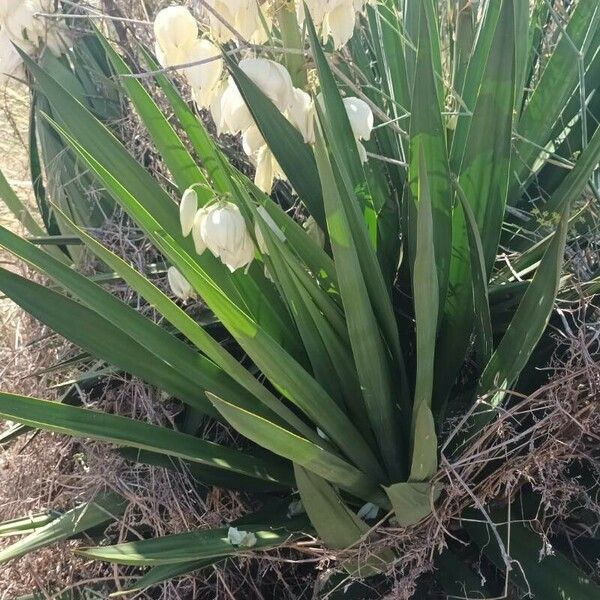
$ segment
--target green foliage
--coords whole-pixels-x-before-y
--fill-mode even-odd
[[[323,250],[288,213],[231,164],[165,72],[156,74],[161,102],[169,104],[166,112],[100,31],[85,46],[105,52],[125,94],[145,125],[175,184],[167,190],[105,125],[109,105],[93,106],[70,70],[24,58],[41,99],[35,123],[44,130],[46,160],[51,138],[68,147],[69,168],[87,168],[85,181],[101,187],[144,233],[168,263],[176,267],[228,333],[234,351],[228,349],[151,281],[84,230],[96,224],[95,215],[79,215],[75,192],[53,213],[63,232],[74,236],[144,299],[172,329],[158,325],[115,297],[102,285],[66,266],[62,259],[0,228],[0,245],[55,282],[53,290],[0,269],[0,291],[107,366],[138,377],[172,395],[202,417],[227,423],[248,441],[245,452],[204,441],[186,433],[45,400],[0,394],[0,415],[32,427],[113,442],[132,460],[171,467],[173,456],[187,461],[205,483],[284,495],[297,486],[309,519],[261,516],[243,527],[257,536],[256,551],[277,547],[313,528],[329,547],[340,550],[376,537],[356,511],[367,501],[392,514],[398,524],[409,527],[428,517],[443,489],[433,484],[445,416],[472,409],[477,396],[485,400],[485,411],[473,411],[462,434],[475,434],[495,416],[526,370],[537,366],[536,347],[546,332],[567,275],[563,259],[574,205],[580,201],[600,160],[599,105],[579,108],[570,101],[580,96],[581,77],[564,65],[579,52],[584,76],[596,59],[600,14],[596,1],[579,0],[550,55],[542,62],[544,3],[530,16],[526,2],[507,0],[485,3],[479,20],[468,2],[457,2],[448,27],[457,37],[447,46],[436,2],[407,3],[404,13],[388,0],[370,5],[349,47],[367,83],[365,98],[378,109],[365,163],[342,99],[354,93],[345,74],[323,44],[310,16],[300,37],[292,35],[290,15],[282,15],[285,38],[309,51],[318,81],[314,144],[309,144],[228,53],[224,60],[261,133],[307,213],[326,231]],[[221,528],[84,550],[85,556],[124,564],[151,566],[136,590],[239,553]],[[202,208],[225,198],[239,208],[257,249],[252,266],[232,272],[208,251],[199,255],[181,229],[173,193],[193,186]],[[580,120],[586,137],[571,169],[553,170],[552,151]],[[23,540],[22,550],[82,532],[64,516]],[[383,571],[395,558],[387,549],[358,564],[354,556],[342,562],[347,572],[360,577]],[[591,586],[563,556],[554,560],[572,597],[589,597]],[[532,558],[523,550],[518,559],[542,596],[551,593]],[[501,245],[513,253],[520,281],[497,259]],[[538,538],[523,526],[516,530],[524,547],[537,548]],[[294,81],[306,82],[306,64],[293,55]],[[0,189],[15,212],[22,210],[0,178]],[[26,531],[25,522],[0,526],[0,531]],[[455,555],[442,559],[441,570],[454,569]],[[142,49],[142,61],[155,70],[156,60]],[[499,297],[505,300],[502,319],[495,320]],[[478,545],[481,531],[466,529]],[[572,112],[557,126],[564,107]]]

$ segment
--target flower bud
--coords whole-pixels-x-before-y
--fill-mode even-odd
[[[198,201],[197,194],[193,188],[188,188],[183,194],[179,209],[180,213],[180,220],[183,236],[187,237],[192,230],[196,213],[198,209]]]
[[[171,266],[167,271],[167,276],[169,285],[174,295],[181,300],[185,302],[196,297],[196,294],[193,288],[183,276],[175,267]]]

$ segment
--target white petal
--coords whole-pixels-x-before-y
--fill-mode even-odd
[[[160,11],[156,16],[154,23],[154,32],[156,41],[162,49],[166,62],[172,65],[180,63],[183,55],[192,47],[198,36],[198,26],[196,21],[188,9],[182,6],[170,6]]]
[[[290,121],[298,130],[302,135],[306,143],[314,143],[315,139],[314,130],[314,123],[315,113],[314,102],[309,94],[298,88],[293,88],[292,102],[288,111],[288,117]]]
[[[197,194],[193,188],[188,188],[184,193],[181,200],[179,209],[180,211],[180,220],[183,236],[187,237],[192,230],[196,213],[198,209],[198,203]]]
[[[251,113],[247,107],[241,94],[232,78],[229,78],[227,86],[221,97],[220,108],[220,132],[235,134],[244,131],[254,123]]]
[[[205,242],[201,235],[201,229],[203,220],[206,215],[206,209],[201,209],[196,212],[194,219],[192,230],[192,237],[194,244],[197,255],[201,255],[205,251],[207,247]]]
[[[356,13],[354,9],[353,1],[340,4],[328,13],[323,24],[323,36],[330,35],[333,40],[335,49],[340,49],[349,41],[353,34],[356,21]]]
[[[254,533],[249,532],[242,530],[240,530],[236,527],[230,527],[228,531],[228,539],[229,543],[235,546],[245,547],[249,548],[254,546],[257,542],[257,539]]]

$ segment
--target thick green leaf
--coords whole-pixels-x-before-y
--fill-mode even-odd
[[[443,305],[446,294],[451,255],[452,235],[452,199],[446,143],[446,131],[439,108],[442,99],[438,97],[438,88],[431,45],[431,29],[435,27],[429,20],[426,8],[426,2],[422,2],[419,17],[420,24],[410,126],[410,155],[409,178],[413,201],[409,208],[408,246],[412,263],[415,259],[416,247],[419,243],[418,223],[415,206],[420,203],[419,199],[424,177],[427,181],[432,215],[433,237],[435,241],[435,265],[437,269],[437,283],[439,290],[436,294],[436,299]],[[415,299],[415,307],[419,304]],[[415,264],[415,271],[419,270]]]
[[[385,491],[391,501],[398,524],[403,527],[408,527],[416,524],[431,514],[433,508],[433,504],[439,496],[440,490],[436,489],[431,483],[423,482],[401,482],[385,488]]]
[[[487,278],[495,261],[504,215],[511,160],[511,141],[515,99],[516,71],[516,53],[515,8],[519,3],[514,0],[503,0],[494,4],[501,5],[481,77],[481,81],[463,147],[458,146],[455,138],[453,148],[454,168],[459,170],[459,183],[473,211],[482,242]],[[441,419],[449,392],[463,363],[475,320],[472,293],[469,237],[463,211],[455,210],[453,217],[453,242],[447,301],[445,306],[436,359],[434,395],[434,411]],[[474,75],[467,73],[467,81]],[[456,156],[462,151],[462,159]],[[488,12],[493,9],[488,3]]]
[[[482,375],[479,385],[479,394],[486,394],[495,389],[499,390],[488,402],[493,407],[498,406],[505,394],[527,363],[546,327],[553,309],[560,282],[569,220],[569,203],[563,211],[560,223],[551,243],[545,253],[532,281],[527,289],[509,326],[498,347],[491,358]]]
[[[326,216],[333,253],[335,259],[351,345],[367,411],[372,429],[380,449],[389,476],[393,479],[401,478],[405,468],[399,434],[399,423],[393,397],[391,361],[380,331],[370,300],[365,279],[363,278],[357,250],[346,210],[344,206],[332,162],[320,133],[318,131],[316,149],[317,161],[324,193]]]
[[[112,492],[107,492],[100,495],[93,500],[56,517],[52,521],[11,545],[0,550],[0,564],[10,560],[16,559],[24,555],[62,540],[70,538],[78,534],[102,524],[119,518],[123,514],[128,502],[121,496]]]
[[[287,484],[291,484],[291,472],[288,464],[275,457],[261,458],[232,449],[163,427],[119,416],[44,400],[0,392],[0,415],[7,419],[14,420],[34,427],[72,436],[96,439],[122,446],[137,448],[195,462],[217,469],[221,469],[264,480]]]
[[[410,481],[425,481],[434,475],[437,469],[437,441],[434,422],[431,411],[437,327],[440,307],[440,300],[435,250],[438,240],[434,223],[431,193],[429,185],[429,172],[427,168],[424,147],[419,144],[419,169],[418,174],[416,240],[415,257],[413,273],[413,293],[415,309],[416,344],[417,358],[415,392],[413,406],[413,420],[411,429],[412,463],[410,474]]]

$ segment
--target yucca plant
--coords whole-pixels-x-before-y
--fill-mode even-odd
[[[299,14],[289,3],[256,10],[254,25],[219,12],[226,4],[209,2],[207,20],[224,56],[215,58],[214,44],[199,44],[197,29],[181,11],[157,24],[158,61],[140,47],[148,72],[137,77],[101,33],[97,34],[129,99],[148,130],[173,179],[160,183],[126,151],[122,143],[55,77],[24,56],[37,88],[48,101],[47,124],[139,227],[173,268],[170,279],[174,292],[183,299],[198,295],[236,343],[230,351],[151,281],[73,222],[70,228],[94,254],[153,307],[173,329],[158,326],[97,283],[5,229],[0,229],[0,245],[52,280],[50,289],[1,268],[0,289],[28,312],[103,362],[159,388],[184,403],[189,414],[226,423],[251,443],[239,451],[178,431],[71,405],[0,393],[0,415],[25,425],[115,443],[132,459],[162,465],[181,458],[202,482],[263,494],[267,508],[238,526],[85,549],[84,555],[109,562],[152,567],[134,586],[139,589],[249,550],[269,550],[314,531],[328,548],[340,552],[340,566],[354,579],[385,572],[396,559],[392,543],[383,545],[366,522],[379,513],[382,526],[411,527],[427,519],[446,491],[435,479],[440,456],[457,456],[492,422],[514,392],[530,390],[534,371],[548,359],[544,344],[557,296],[568,299],[597,293],[598,278],[576,286],[562,260],[573,229],[585,230],[586,204],[600,156],[599,106],[600,8],[595,0],[580,0],[568,9],[547,1],[491,0],[485,3],[384,0],[361,8],[354,30],[340,14],[309,2]],[[561,555],[536,563],[541,541],[522,524],[517,531],[520,564],[536,597],[594,598],[599,588]],[[3,561],[102,523],[123,510],[123,499],[109,495],[61,516],[0,553]],[[220,129],[244,132],[244,146],[258,168],[255,183],[234,168],[169,77],[181,64],[198,104],[211,104]],[[299,205],[312,236],[269,195],[273,178],[285,179],[275,197]],[[498,550],[482,528],[469,526],[466,534],[494,561]],[[164,115],[141,81],[151,73],[174,117]],[[460,556],[447,553],[439,569],[460,572]],[[305,512],[292,518],[286,513],[297,489]],[[442,434],[447,417],[463,417],[450,440]],[[267,45],[249,43],[272,20]],[[487,592],[472,572],[463,573],[464,583]],[[547,565],[560,572],[560,580],[538,576]],[[350,551],[366,542],[375,544],[373,552]],[[232,80],[222,83],[219,64],[225,64]],[[21,522],[3,527],[22,532]],[[522,586],[521,570],[510,574]]]

